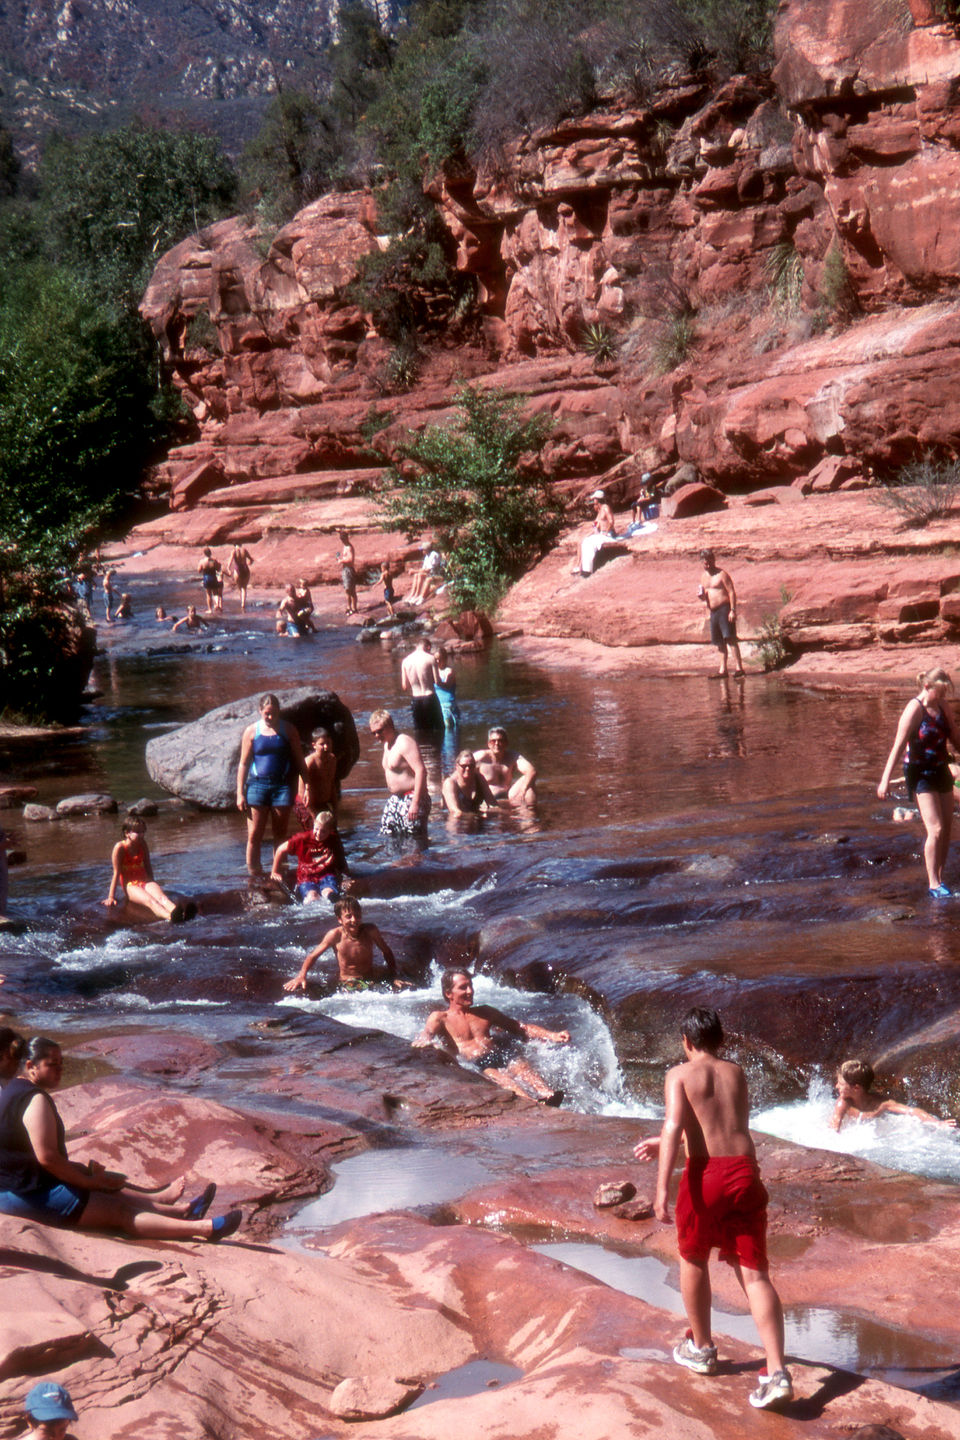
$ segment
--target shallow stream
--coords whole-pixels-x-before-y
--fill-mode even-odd
[[[208,1033],[224,1037],[293,1005],[412,1038],[437,999],[437,972],[446,963],[479,963],[481,996],[520,1016],[572,1031],[570,1051],[538,1045],[535,1059],[575,1109],[653,1116],[666,1063],[676,1058],[675,1020],[690,1003],[716,1003],[734,1034],[734,1049],[751,1072],[757,1126],[804,1143],[850,1149],[897,1167],[943,1176],[960,1176],[960,1142],[950,1133],[903,1121],[855,1127],[836,1138],[827,1126],[833,1069],[847,1054],[887,1055],[909,1098],[934,1102],[960,1006],[960,902],[932,907],[923,888],[917,824],[894,824],[874,787],[908,690],[851,697],[802,689],[768,676],[720,683],[705,647],[703,676],[666,679],[536,667],[505,644],[457,660],[462,744],[479,745],[490,723],[501,723],[540,772],[540,804],[534,814],[497,816],[459,829],[435,808],[428,849],[418,854],[379,837],[382,778],[365,719],[384,702],[406,723],[399,687],[399,650],[357,643],[354,629],[331,628],[306,641],[276,640],[268,608],[258,608],[180,646],[146,620],[108,636],[93,678],[102,695],[89,709],[83,738],[0,755],[1,778],[32,781],[46,803],[83,790],[108,790],[123,806],[143,796],[163,798],[147,777],[143,755],[147,739],[234,697],[305,683],[337,691],[355,714],[363,753],[346,784],[340,824],[364,897],[364,914],[385,933],[416,988],[401,997],[330,995],[328,961],[305,1002],[281,990],[331,918],[327,908],[244,907],[243,819],[168,807],[147,824],[156,873],[166,887],[200,899],[200,918],[185,927],[115,925],[102,907],[117,822],[99,818],[29,826],[13,815],[8,826],[29,860],[11,873],[11,910],[31,924],[26,936],[0,938],[0,967],[37,1002],[24,1024],[91,1027],[166,1012]],[[160,601],[182,614],[184,589],[143,584],[135,598],[144,616]],[[455,749],[451,739],[443,752],[426,746],[434,793]]]

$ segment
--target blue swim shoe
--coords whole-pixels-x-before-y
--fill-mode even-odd
[[[211,1243],[216,1243],[234,1234],[239,1228],[243,1219],[243,1214],[241,1210],[235,1209],[215,1218],[212,1222],[212,1233],[209,1238]]]
[[[951,898],[953,893],[948,886],[941,884],[936,887],[930,888],[929,893],[932,898],[939,899]]]
[[[202,1193],[193,1199],[188,1206],[186,1213],[186,1219],[200,1219],[205,1217],[216,1194],[217,1188],[215,1183],[211,1181]]]

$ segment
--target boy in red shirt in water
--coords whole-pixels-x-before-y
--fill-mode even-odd
[[[725,1036],[716,1010],[696,1006],[683,1018],[681,1032],[685,1061],[668,1072],[665,1083],[666,1114],[660,1138],[641,1142],[633,1151],[641,1160],[660,1156],[654,1209],[658,1219],[669,1222],[669,1184],[682,1139],[688,1154],[676,1202],[681,1292],[690,1328],[673,1352],[675,1361],[701,1375],[716,1374],[718,1352],[712,1340],[709,1256],[714,1246],[733,1268],[746,1296],[766,1354],[766,1369],[748,1400],[756,1408],[769,1408],[793,1400],[792,1383],[784,1361],[784,1326],[781,1302],[769,1278],[766,1248],[767,1192],[760,1179],[753,1142],[748,1129],[749,1101],[745,1074],[738,1064],[717,1058]]]
[[[342,876],[349,873],[348,866],[341,839],[335,827],[333,815],[330,811],[321,811],[317,816],[312,829],[298,833],[276,848],[270,879],[283,880],[282,868],[285,857],[289,854],[297,860],[295,894],[302,903],[311,903],[321,898],[335,900],[339,897]]]

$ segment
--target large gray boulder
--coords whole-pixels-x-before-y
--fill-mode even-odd
[[[149,741],[146,748],[146,765],[152,781],[173,794],[207,809],[232,810],[236,802],[236,780],[243,730],[259,717],[259,695],[252,695],[221,706],[193,722]],[[305,752],[309,750],[311,731],[321,726],[329,729],[337,759],[339,780],[345,778],[359,757],[359,744],[353,715],[335,693],[303,688],[277,692],[283,718],[295,725],[301,736]]]

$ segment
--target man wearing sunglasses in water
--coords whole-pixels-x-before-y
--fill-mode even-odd
[[[537,772],[530,762],[508,746],[507,734],[503,727],[495,726],[488,731],[487,748],[473,752],[481,774],[497,799],[505,799],[515,803],[536,803],[535,785]]]

